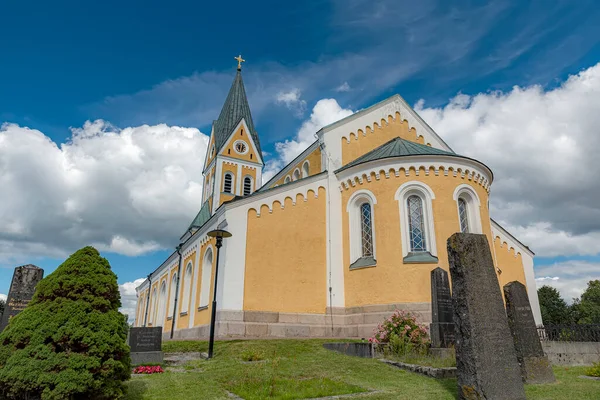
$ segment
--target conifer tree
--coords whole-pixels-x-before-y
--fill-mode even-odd
[[[85,247],[74,253],[51,274],[38,283],[34,297],[25,310],[11,319],[10,323],[0,335],[0,398],[56,400],[61,399],[117,399],[124,395],[124,381],[129,379],[131,371],[129,349],[126,343],[127,329],[125,318],[118,310],[121,304],[116,275],[111,271],[109,263],[92,247]]]

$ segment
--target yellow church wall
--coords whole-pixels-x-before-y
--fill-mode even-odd
[[[204,325],[210,323],[212,308],[212,304],[214,289],[214,277],[216,262],[216,257],[215,239],[211,239],[202,245],[200,249],[200,262],[198,271],[198,275],[195,281],[196,283],[196,296],[194,304],[194,311],[196,314],[194,321],[194,326]],[[202,273],[203,261],[207,250],[212,247],[213,253],[213,258],[209,290],[209,303],[207,308],[199,310],[202,284]]]
[[[322,172],[321,151],[320,147],[317,147],[316,149],[300,161],[292,166],[289,172],[284,176],[272,184],[271,187],[277,186],[285,183],[285,179],[288,175],[290,179],[293,177],[293,173],[295,169],[299,169],[302,174],[302,167],[305,161],[309,161],[309,176],[318,174]]]
[[[176,322],[177,329],[188,328],[190,315],[193,310],[194,303],[192,298],[193,286],[195,279],[194,274],[196,273],[195,268],[196,252],[194,251],[185,257],[181,266],[181,270],[178,305],[178,314]],[[181,315],[184,302],[184,292],[186,284],[186,268],[190,262],[192,266],[191,281],[188,300],[188,307],[187,314]]]
[[[465,183],[471,186],[476,192],[481,202],[480,211],[483,232],[492,244],[491,226],[487,206],[488,195],[485,189],[478,184],[460,176],[444,175],[442,170],[437,177],[432,170],[427,177],[422,169],[418,177],[412,169],[408,178],[402,170],[398,178],[392,172],[387,179],[382,173],[381,180],[364,181],[342,192],[344,272],[345,276],[345,293],[346,307],[376,304],[423,302],[430,302],[430,271],[438,266],[449,271],[446,243],[448,238],[460,229],[456,202],[453,198],[454,191],[457,186]],[[427,184],[436,195],[432,202],[432,206],[438,262],[427,264],[403,264],[403,257],[399,205],[394,196],[397,190],[403,183],[416,180]],[[375,255],[377,267],[350,270],[349,215],[346,209],[349,198],[355,192],[362,189],[367,189],[375,195],[377,202],[373,208],[375,239]]]
[[[514,248],[509,247],[506,243],[502,243],[499,237],[496,237],[494,241],[494,250],[497,263],[497,267],[501,270],[501,274],[497,272],[500,288],[503,294],[503,286],[512,281],[519,281],[527,287],[525,280],[525,276],[521,254],[516,252]]]
[[[302,194],[297,194],[295,206],[290,197],[286,198],[283,210],[277,200],[272,206],[272,214],[266,205],[262,205],[259,217],[254,209],[248,211],[248,225],[244,295],[244,310],[282,312],[311,313],[325,313],[326,303],[326,198],[325,189],[321,187],[318,191],[318,198],[314,198],[314,192],[309,189],[306,202]]]
[[[234,157],[241,160],[252,162],[257,162],[257,157],[254,151],[251,143],[252,139],[249,137],[248,132],[243,126],[240,126],[235,132],[227,145],[222,149],[221,154],[231,157]],[[240,154],[235,151],[234,146],[235,142],[239,140],[243,140],[249,150],[244,154]]]
[[[367,153],[372,150],[396,137],[411,141],[416,143],[429,145],[429,143],[424,143],[424,136],[418,136],[414,128],[410,129],[406,120],[401,120],[399,112],[394,119],[388,115],[388,120],[374,121],[371,127],[367,127],[349,135],[349,141],[345,138],[341,138],[342,154],[342,164],[344,165]]]

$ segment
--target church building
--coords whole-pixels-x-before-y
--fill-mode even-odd
[[[455,231],[486,234],[500,286],[517,279],[527,287],[536,324],[542,324],[534,276],[532,251],[489,217],[489,197],[494,174],[483,162],[455,153],[398,94],[316,131],[317,139],[270,180],[262,183],[263,153],[244,87],[239,56],[237,72],[218,119],[213,123],[203,171],[204,187],[200,210],[180,239],[178,248],[137,288],[136,326],[162,326],[164,338],[208,338],[215,281],[217,286],[216,336],[221,338],[264,337],[371,337],[374,328],[396,309],[412,311],[423,324],[431,322],[431,271],[438,267],[449,270],[446,241]],[[216,241],[206,233],[219,228],[231,233],[220,248],[218,273],[215,278],[217,255]]]

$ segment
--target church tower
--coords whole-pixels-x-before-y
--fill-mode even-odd
[[[211,214],[223,203],[239,196],[248,196],[258,189],[261,185],[263,162],[259,138],[254,126],[241,74],[241,64],[244,60],[239,56],[235,58],[238,62],[237,72],[227,97],[217,120],[213,122],[209,144],[203,171],[204,180],[203,205],[208,201]]]

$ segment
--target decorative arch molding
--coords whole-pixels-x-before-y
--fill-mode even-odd
[[[477,162],[469,160],[463,163],[461,158],[455,157],[448,157],[448,160],[443,160],[423,159],[419,160],[423,156],[417,156],[413,157],[403,157],[403,161],[394,158],[379,160],[372,162],[359,165],[341,172],[338,175],[340,179],[340,191],[347,190],[351,187],[375,180],[379,180],[384,176],[387,180],[393,175],[398,178],[402,173],[407,177],[412,175],[417,176],[423,175],[428,176],[432,174],[436,176],[446,176],[459,177],[473,183],[479,184],[489,193],[492,180],[491,172],[487,172],[484,168],[480,167]]]
[[[512,253],[512,254],[515,258],[519,255],[521,255],[521,252],[516,249],[512,246],[510,242],[509,242],[504,238],[499,235],[495,235],[494,240],[499,239],[500,244],[500,248],[504,248],[507,252]]]
[[[347,145],[353,141],[357,141],[361,136],[365,137],[369,134],[376,133],[378,129],[381,129],[393,123],[406,123],[409,132],[414,131],[416,140],[422,139],[424,144],[431,146],[431,141],[426,139],[425,135],[417,130],[417,124],[413,119],[411,122],[410,117],[404,117],[399,110],[396,112],[380,118],[379,121],[374,120],[370,123],[347,134],[343,134],[341,139],[346,141]]]
[[[401,185],[394,194],[394,199],[398,201],[400,220],[400,225],[403,257],[406,258],[411,253],[409,219],[409,211],[407,207],[407,201],[410,196],[416,195],[421,199],[422,203],[424,232],[424,236],[427,244],[427,250],[433,257],[437,257],[437,251],[433,213],[432,200],[436,199],[432,189],[424,183],[419,181],[410,181]]]
[[[460,228],[460,211],[458,205],[459,198],[465,200],[467,207],[467,217],[470,233],[482,234],[483,232],[481,220],[481,212],[480,208],[481,204],[479,197],[473,187],[467,184],[460,184],[455,189],[453,193],[453,199],[457,204],[457,212],[459,223],[459,230]]]
[[[279,204],[281,209],[284,210],[285,206],[286,200],[291,200],[292,206],[296,205],[299,197],[305,202],[309,200],[311,197],[315,199],[319,198],[318,190],[322,189],[326,190],[324,186],[319,186],[314,189],[313,188],[309,188],[305,190],[296,192],[287,192],[286,194],[265,202],[260,203],[260,205],[254,205],[247,210],[254,210],[259,218],[261,215],[261,209],[268,208],[270,214],[271,212],[272,214],[275,203]]]
[[[347,205],[346,210],[349,211],[352,203],[354,203],[360,198],[367,198],[371,204],[377,204],[377,200],[374,194],[369,190],[365,189],[361,189],[353,193],[349,199]]]

